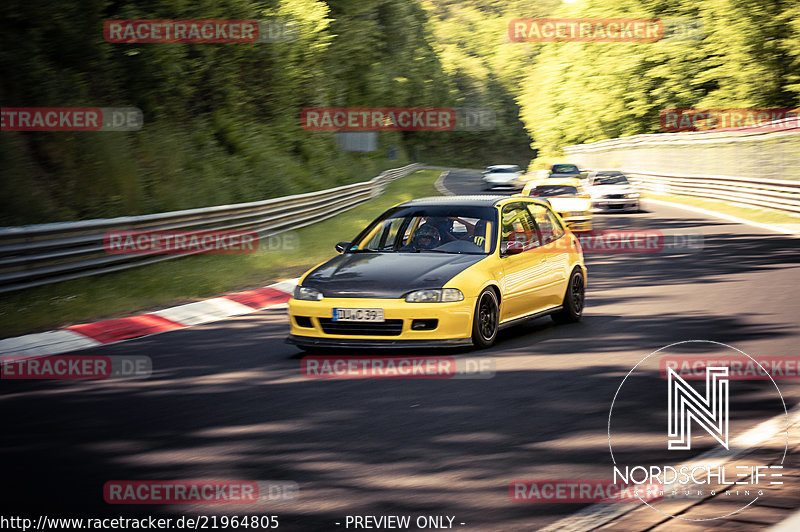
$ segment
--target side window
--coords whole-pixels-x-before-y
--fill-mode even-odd
[[[524,249],[529,249],[540,245],[539,239],[533,219],[523,203],[515,203],[504,206],[502,213],[502,241],[507,242],[517,242],[521,243]]]
[[[395,243],[398,230],[403,222],[403,218],[393,218],[384,221],[373,233],[363,248],[375,250],[382,250],[391,249]]]
[[[527,205],[540,231],[543,244],[547,244],[560,238],[565,234],[564,230],[556,216],[548,208],[541,205],[529,204]]]
[[[546,209],[547,214],[553,228],[553,236],[554,240],[558,239],[565,235],[565,231],[561,223],[556,215],[550,209]]]
[[[419,217],[412,217],[408,222],[405,228],[405,231],[400,242],[399,241],[399,246],[408,245],[411,241],[412,235],[421,224],[422,219]]]

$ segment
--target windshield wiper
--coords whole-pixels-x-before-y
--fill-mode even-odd
[[[439,253],[458,254],[462,254],[462,252],[445,250],[433,249],[422,249],[416,251],[421,252],[430,252]]]

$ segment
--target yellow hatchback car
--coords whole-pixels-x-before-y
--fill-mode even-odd
[[[538,198],[547,201],[553,209],[557,212],[572,231],[590,231],[592,227],[592,216],[591,212],[592,206],[591,195],[584,190],[582,179],[577,178],[546,178],[529,181],[520,195]]]
[[[335,245],[340,254],[307,272],[300,280],[289,305],[291,331],[286,341],[305,349],[332,347],[400,347],[473,345],[486,348],[495,342],[499,329],[533,318],[549,315],[557,322],[576,322],[583,313],[587,272],[578,240],[544,201],[514,196],[454,196],[418,199],[394,206],[375,220],[351,241]]]

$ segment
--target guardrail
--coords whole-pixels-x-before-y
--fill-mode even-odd
[[[584,168],[620,169],[635,180],[642,189],[656,193],[686,195],[800,213],[800,122],[795,118],[755,126],[696,132],[650,134],[612,139],[563,148],[568,160]]]
[[[629,171],[627,174],[640,189],[660,194],[669,194],[686,195],[720,200],[747,205],[800,213],[800,181],[776,180],[760,180],[740,178],[707,176],[672,176],[634,173]]]
[[[369,181],[308,193],[253,202],[136,216],[0,228],[0,293],[8,292],[57,282],[127,269],[181,257],[186,255],[156,255],[152,253],[132,255],[106,254],[103,243],[104,234],[109,231],[157,230],[212,231],[255,231],[262,238],[309,225],[333,216],[380,195],[391,181],[409,174],[423,167],[420,162],[386,171]]]

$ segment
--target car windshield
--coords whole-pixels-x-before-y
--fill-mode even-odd
[[[579,194],[578,193],[577,187],[565,185],[541,185],[533,188],[533,189],[530,195],[538,197],[574,196]]]
[[[625,185],[629,183],[624,175],[620,174],[598,174],[593,181],[593,185]]]
[[[488,171],[494,173],[513,173],[519,171],[519,167],[513,167],[511,168],[489,168]]]
[[[375,221],[361,233],[347,250],[352,253],[367,252],[420,252],[466,254],[489,254],[493,252],[496,238],[496,210],[491,207],[457,206],[410,206],[391,209]]]
[[[552,169],[552,173],[579,173],[579,169],[575,165],[563,164],[556,164],[558,165],[553,165]]]

